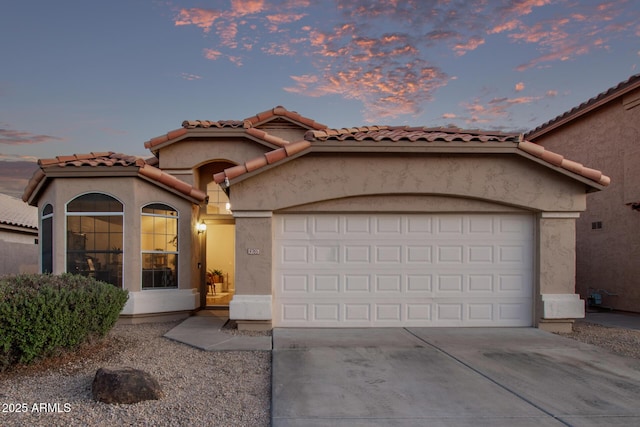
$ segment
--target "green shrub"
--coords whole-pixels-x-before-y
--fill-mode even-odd
[[[39,357],[45,357],[60,349],[71,349],[93,337],[102,337],[113,327],[128,298],[128,292],[105,282],[101,282],[89,277],[69,274],[57,275],[25,274],[0,278],[0,371],[15,363],[28,363]]]

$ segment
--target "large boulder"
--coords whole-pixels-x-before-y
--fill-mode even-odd
[[[141,370],[127,367],[115,369],[101,368],[97,371],[92,384],[92,395],[95,400],[110,404],[114,403],[131,404],[146,400],[157,400],[163,397],[163,393],[157,380],[148,373]]]

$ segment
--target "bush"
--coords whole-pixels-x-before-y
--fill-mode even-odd
[[[0,372],[15,363],[28,363],[37,358],[48,356],[61,349],[72,349],[91,338],[104,336],[114,325],[128,298],[128,292],[105,282],[101,282],[89,277],[67,274],[57,276],[51,275],[25,274],[0,278]]]

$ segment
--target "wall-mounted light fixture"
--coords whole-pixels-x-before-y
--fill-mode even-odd
[[[198,234],[204,233],[205,232],[207,227],[203,220],[202,221],[198,223],[196,227]]]
[[[232,210],[231,209],[231,205],[228,201],[225,206],[225,209],[228,211]]]

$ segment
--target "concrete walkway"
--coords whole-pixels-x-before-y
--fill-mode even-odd
[[[165,334],[164,337],[207,351],[244,351],[255,350],[270,351],[272,348],[272,336],[252,336],[237,334],[233,334],[228,330],[225,331],[223,327],[228,320],[228,311],[204,310],[188,318]]]
[[[599,348],[532,328],[372,328],[368,329],[275,329],[272,362],[272,426],[618,426],[640,425],[640,360],[616,356]]]

